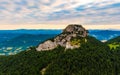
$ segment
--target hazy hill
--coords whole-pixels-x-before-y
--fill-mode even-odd
[[[8,55],[15,54],[21,51],[25,50],[31,46],[36,46],[40,43],[44,41],[57,35],[58,34],[41,34],[37,35],[33,34],[23,34],[18,36],[17,36],[14,38],[4,41],[0,43],[0,53],[2,53],[4,55]]]
[[[97,39],[102,40],[109,40],[114,38],[118,36],[120,36],[120,31],[118,30],[89,30],[89,35],[90,35],[97,38]]]
[[[30,45],[34,46],[38,44],[43,41],[48,40],[46,39],[51,38],[57,35],[55,34],[51,34],[53,35],[47,34],[41,34],[37,35],[33,34],[23,34],[21,35],[16,37],[9,40],[5,41],[2,42],[1,46],[10,46],[14,47],[23,46],[30,46]],[[16,41],[17,41],[17,42],[16,43]]]
[[[0,30],[0,42],[12,39],[18,36],[26,34],[37,35],[42,34],[46,34],[44,35],[49,34],[50,35],[57,34],[61,33],[62,30],[31,30],[22,29],[18,30]]]
[[[117,37],[116,37],[107,41],[106,43],[109,43],[120,42],[120,36],[119,36]]]

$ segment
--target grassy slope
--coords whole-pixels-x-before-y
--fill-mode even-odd
[[[107,41],[106,43],[110,48],[110,50],[120,50],[120,36],[117,37]]]

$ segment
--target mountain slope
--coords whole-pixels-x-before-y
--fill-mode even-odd
[[[111,54],[109,50],[105,50],[107,49],[105,45],[104,47],[101,42],[92,37],[87,37],[88,41],[87,43],[83,44],[80,48],[72,50],[66,50],[68,51],[63,50],[66,48],[58,47],[51,51],[41,51],[39,52],[34,49],[36,48],[31,48],[31,50],[29,50],[22,52],[18,54],[17,55],[0,57],[0,68],[3,68],[1,69],[0,70],[0,75],[8,75],[6,74],[13,75],[43,75],[41,74],[48,75],[111,75],[115,73],[113,63],[111,59]],[[43,69],[45,69],[44,73],[43,74]]]
[[[114,74],[114,70],[113,63],[111,60],[111,54],[109,50],[104,46],[103,46],[101,42],[92,37],[88,37],[88,42],[82,45],[81,48],[72,50],[68,50],[64,53],[63,53],[59,56],[58,57],[54,62],[50,64],[46,71],[45,75],[110,75]]]
[[[117,37],[109,40],[104,44],[108,45],[108,46],[111,51],[114,65],[116,73],[115,74],[115,75],[119,75],[120,73],[119,69],[120,67],[120,36]]]

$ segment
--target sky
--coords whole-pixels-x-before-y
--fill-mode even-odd
[[[32,28],[34,29],[38,28],[42,29],[57,28],[57,29],[64,28],[66,25],[71,24],[80,24],[84,25],[89,28],[91,28],[91,26],[89,25],[93,25],[97,27],[105,28],[105,27],[110,29],[113,27],[118,29],[118,27],[120,24],[120,0],[0,0],[0,29],[22,29],[20,28],[28,29]],[[94,27],[93,27],[92,28],[96,28]],[[101,27],[102,26],[104,27]]]

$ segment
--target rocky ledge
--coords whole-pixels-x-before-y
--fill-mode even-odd
[[[40,51],[51,50],[57,47],[57,46],[61,46],[67,48],[65,49],[70,49],[79,48],[82,41],[83,42],[87,42],[87,39],[84,38],[88,36],[88,31],[83,27],[81,26],[83,25],[71,24],[69,25],[64,29],[62,33],[54,38],[52,39],[54,40],[48,40],[41,44],[35,49],[38,51]]]

